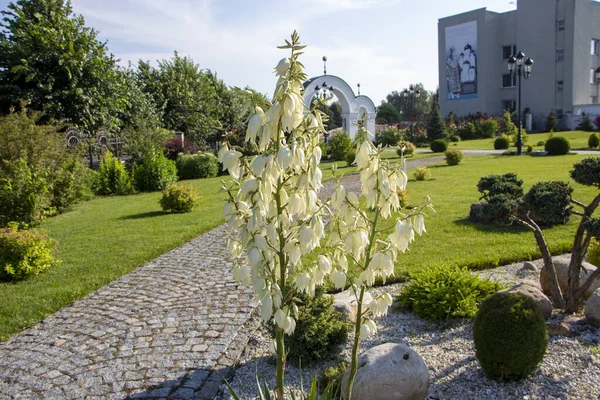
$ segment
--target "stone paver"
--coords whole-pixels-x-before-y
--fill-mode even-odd
[[[246,344],[248,335],[258,324],[252,313],[255,307],[250,289],[236,284],[231,274],[231,265],[227,260],[223,227],[219,227],[150,262],[49,317],[36,326],[20,333],[0,345],[0,399],[22,399],[141,398],[211,399],[216,395],[214,388],[220,385]]]

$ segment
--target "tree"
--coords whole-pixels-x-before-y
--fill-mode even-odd
[[[594,128],[590,117],[589,114],[588,114],[584,112],[582,115],[583,118],[581,123],[578,125],[577,129],[590,132],[594,130]]]
[[[106,44],[97,41],[97,31],[86,26],[82,15],[73,15],[70,0],[19,0],[8,5],[8,11],[2,11],[0,39],[0,113],[7,114],[12,106],[19,109],[22,101],[26,101],[30,109],[44,112],[42,123],[51,119],[77,124],[92,129],[102,126],[113,128],[121,125],[117,115],[124,107],[117,73],[115,69],[116,61],[107,50]]]
[[[329,108],[331,112],[331,119],[330,124],[331,128],[329,129],[334,129],[342,127],[342,109],[341,105],[339,101],[335,101],[329,105]]]
[[[413,120],[418,121],[426,114],[430,112],[430,107],[429,103],[430,93],[426,91],[422,83],[418,83],[412,86],[416,89],[420,90],[420,93],[418,97],[414,97],[413,110],[413,116],[411,113],[410,96],[405,97],[402,92],[394,91],[387,95],[386,101],[394,106],[401,115],[402,121],[409,121]]]
[[[444,122],[440,112],[438,98],[438,92],[431,97],[433,97],[432,101],[431,116],[427,126],[427,136],[430,141],[438,139],[444,139],[446,136],[446,131]]]
[[[381,105],[377,108],[377,112],[376,121],[386,124],[394,124],[400,121],[400,113],[395,106],[391,104],[384,101],[382,101]]]
[[[546,132],[550,132],[555,130],[558,123],[557,115],[556,114],[554,109],[551,109],[546,121]]]

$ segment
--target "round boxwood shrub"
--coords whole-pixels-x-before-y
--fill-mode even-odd
[[[564,155],[568,153],[570,149],[570,145],[569,141],[565,138],[560,136],[554,136],[547,140],[545,144],[545,149],[549,155]]]
[[[210,153],[197,153],[193,155],[183,155],[178,156],[176,163],[178,174],[181,179],[193,179],[215,177],[219,171],[219,165],[217,157]]]
[[[545,141],[541,140],[543,141],[538,141],[536,145],[537,146],[543,146],[545,145]]]
[[[547,348],[547,332],[544,318],[539,308],[533,300],[523,295],[504,293],[497,293],[483,300],[474,320],[473,333],[476,356],[480,363],[483,370],[490,378],[502,380],[514,380],[529,376],[535,371],[542,360]]]
[[[460,136],[459,136],[455,134],[456,135],[451,135],[449,138],[450,142],[460,142],[461,140]]]
[[[591,148],[597,148],[600,144],[600,134],[596,133],[593,133],[589,136],[588,141],[588,147]]]
[[[163,190],[163,195],[159,202],[164,212],[184,213],[191,212],[194,208],[200,202],[200,198],[195,188],[188,185],[172,183],[169,183]]]
[[[527,147],[526,154],[531,155],[533,152],[533,146],[529,145]]]
[[[445,140],[441,139],[435,139],[437,140],[433,140],[430,144],[430,148],[433,152],[438,153],[442,153],[446,151],[448,147],[448,143]]]
[[[572,208],[570,204],[571,196],[573,189],[567,183],[558,181],[541,181],[534,184],[524,198],[527,207],[531,213],[533,218],[537,223],[549,225],[554,224],[566,224],[570,217]]]
[[[56,242],[45,235],[35,230],[26,230],[18,231],[15,224],[10,224],[7,229],[0,231],[0,281],[18,281],[38,274],[58,263],[54,256],[54,247]]]
[[[510,142],[509,138],[506,136],[501,136],[497,138],[496,138],[494,142],[494,149],[499,150],[504,150],[509,148]]]
[[[482,300],[489,295],[503,288],[500,284],[472,275],[467,269],[454,266],[439,266],[415,272],[410,275],[410,282],[404,289],[399,297],[400,304],[423,318],[438,320],[443,320],[459,318],[470,318],[474,316]]]
[[[134,167],[133,174],[134,182],[137,190],[145,192],[157,191],[161,190],[167,186],[167,184],[177,181],[177,169],[174,161],[167,159],[162,153],[156,152],[147,154],[143,159],[141,164]]]
[[[445,152],[446,160],[447,165],[448,165],[452,166],[457,165],[464,159],[464,155],[460,150],[456,149],[450,149]]]
[[[413,173],[415,180],[420,181],[428,180],[431,179],[431,174],[430,169],[426,166],[422,167],[420,167],[415,169]]]
[[[288,356],[292,362],[298,364],[298,360],[303,365],[316,361],[323,360],[339,353],[339,347],[346,342],[348,333],[348,324],[343,320],[342,315],[333,308],[333,301],[332,297],[325,295],[323,289],[318,287],[314,297],[302,294],[298,296],[301,302],[298,306],[298,315],[294,332],[291,336],[285,335],[285,348],[289,351]]]

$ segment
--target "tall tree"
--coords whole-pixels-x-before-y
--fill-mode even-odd
[[[415,96],[413,99],[413,112],[411,115],[411,101],[410,96],[404,96],[402,91],[392,91],[386,98],[386,102],[393,105],[399,112],[403,121],[410,121],[414,118],[416,121],[420,121],[425,114],[429,113],[430,109],[429,101],[430,93],[426,91],[422,83],[413,84],[415,91],[417,88],[420,92],[419,96]]]
[[[438,139],[442,139],[446,137],[446,129],[443,118],[442,118],[439,107],[439,90],[434,93],[432,97],[432,101],[430,117],[427,127],[427,136],[430,141]]]
[[[19,108],[22,101],[26,101],[30,109],[42,111],[45,119],[66,121],[92,129],[102,126],[113,128],[120,124],[117,114],[124,106],[120,93],[122,89],[115,69],[116,61],[107,50],[106,44],[97,40],[97,31],[86,26],[82,16],[73,14],[70,0],[18,0],[9,4],[7,11],[2,11],[3,18],[0,25],[0,112],[6,115],[11,107]]]
[[[391,104],[384,101],[382,101],[381,105],[377,109],[377,114],[376,119],[377,123],[392,124],[396,123],[400,121],[400,113],[395,106]]]
[[[342,127],[342,110],[341,105],[339,101],[335,101],[329,105],[329,107],[332,116],[330,122],[331,129]]]

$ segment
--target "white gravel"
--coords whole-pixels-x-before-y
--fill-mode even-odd
[[[361,351],[386,342],[405,342],[422,356],[430,372],[430,387],[427,399],[564,399],[600,399],[600,360],[591,355],[590,346],[600,344],[600,330],[588,324],[578,325],[578,337],[553,336],[549,338],[548,348],[543,361],[534,375],[517,382],[496,382],[485,377],[476,359],[472,336],[472,322],[463,320],[440,324],[424,320],[408,312],[394,310],[378,321],[379,334],[361,343]],[[274,387],[274,361],[269,352],[270,339],[266,331],[261,328],[252,338],[242,357],[231,383],[238,393],[244,393],[244,398],[255,398],[258,394],[256,388],[256,376],[266,380],[269,387]],[[340,361],[350,359],[352,334],[350,333],[348,343],[337,359],[302,368],[302,372],[291,364],[287,365],[285,379],[288,389],[298,389],[302,378],[306,390],[314,373],[318,376],[324,370]],[[536,273],[522,270],[520,263],[481,272],[480,275],[506,284],[511,284],[527,279],[537,280]],[[398,294],[403,284],[394,284],[381,288],[374,288],[373,292],[388,291],[393,295]],[[541,266],[541,259],[534,264]]]

